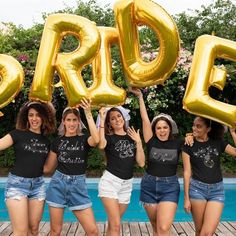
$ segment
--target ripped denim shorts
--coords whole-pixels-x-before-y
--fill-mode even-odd
[[[5,200],[9,199],[13,199],[20,200],[21,197],[27,197],[28,199],[32,199],[45,200],[46,194],[45,189],[45,185],[44,180],[42,176],[33,178],[27,178],[14,175],[10,173],[9,173],[6,185],[5,192]]]

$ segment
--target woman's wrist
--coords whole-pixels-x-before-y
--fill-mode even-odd
[[[141,141],[136,141],[135,140],[136,146],[142,145]]]
[[[88,110],[84,111],[85,115],[87,118],[91,118],[92,117],[92,113],[91,110]]]
[[[184,196],[184,200],[187,201],[191,200],[190,199],[189,196]]]
[[[137,98],[142,99],[143,98],[143,94],[141,94],[137,96],[139,97]]]

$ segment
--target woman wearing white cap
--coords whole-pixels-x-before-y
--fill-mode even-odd
[[[175,215],[178,203],[180,188],[177,175],[176,177],[177,166],[183,142],[179,139],[174,139],[173,135],[178,133],[178,129],[176,124],[170,116],[162,113],[155,117],[152,122],[150,122],[146,109],[141,90],[136,88],[132,88],[129,90],[139,98],[140,110],[142,121],[143,132],[144,140],[147,145],[147,167],[146,172],[141,181],[141,191],[140,200],[146,211],[153,228],[153,235],[163,236],[164,235],[170,235],[171,226]]]
[[[108,216],[108,222],[107,235],[118,236],[120,235],[121,218],[127,208],[130,201],[133,178],[133,173],[135,162],[137,162],[139,166],[143,167],[145,163],[145,158],[139,131],[135,132],[134,128],[127,128],[129,117],[128,110],[120,106],[118,107],[114,107],[108,110],[105,108],[101,108],[99,112],[99,133],[100,139],[98,147],[105,151],[107,162],[106,169],[99,183],[99,196],[102,201]]]
[[[94,236],[99,234],[92,208],[92,203],[87,191],[85,171],[86,173],[88,154],[90,148],[94,147],[98,144],[99,138],[95,123],[94,122],[91,111],[91,101],[83,98],[80,105],[83,108],[88,125],[90,134],[85,134],[81,131],[84,126],[80,116],[79,109],[67,107],[63,112],[62,117],[62,122],[58,129],[59,136],[52,142],[49,155],[44,168],[44,172],[47,173],[52,172],[56,168],[46,193],[46,201],[49,205],[50,217],[50,236],[56,236],[61,234],[63,223],[63,216],[65,208],[68,207],[76,217],[82,226],[87,236]]]

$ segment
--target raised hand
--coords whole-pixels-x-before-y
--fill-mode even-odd
[[[132,139],[133,140],[137,143],[141,143],[141,139],[140,135],[139,130],[135,131],[134,127],[130,127],[127,129],[127,133]]]
[[[82,107],[83,108],[85,113],[87,112],[91,112],[91,99],[82,98],[81,100],[80,107]]]
[[[132,93],[138,97],[142,96],[142,93],[140,89],[133,87],[129,87],[128,91]]]
[[[99,111],[100,118],[101,120],[105,120],[106,114],[106,108],[105,107],[101,107]]]
[[[231,134],[234,134],[235,132],[235,128],[229,128]]]

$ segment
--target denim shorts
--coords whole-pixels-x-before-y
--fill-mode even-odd
[[[215,201],[219,202],[224,203],[225,199],[225,195],[224,190],[223,181],[217,183],[211,184],[204,183],[198,180],[192,179],[191,178],[189,192],[190,199],[199,200],[211,201]]]
[[[146,204],[157,204],[161,202],[173,202],[178,204],[179,199],[180,187],[177,176],[163,177],[158,177],[150,175],[146,173],[145,173],[142,179],[141,184],[140,202],[145,205]]]
[[[92,203],[88,194],[85,175],[67,175],[62,173],[58,171],[56,171],[52,177],[48,188],[46,192],[46,202],[47,202],[49,206],[57,208],[64,208],[68,207],[71,211],[76,210],[81,210],[92,207]]]
[[[5,200],[7,199],[11,199],[20,200],[21,197],[27,197],[28,199],[32,199],[45,200],[45,186],[43,177],[27,178],[14,175],[10,173],[9,173],[6,185],[5,192]]]
[[[129,204],[131,196],[132,188],[133,178],[126,180],[121,179],[118,177],[109,172],[110,171],[105,170],[103,175],[100,180],[98,188],[98,192],[99,192],[98,196],[101,197],[105,197],[110,198],[117,199],[120,204]]]

